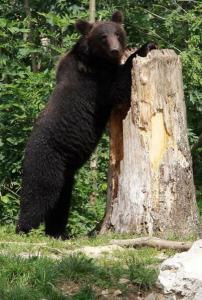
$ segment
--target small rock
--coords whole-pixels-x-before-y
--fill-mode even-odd
[[[121,290],[116,290],[113,294],[113,296],[118,296],[122,294]]]
[[[195,295],[194,300],[201,300],[202,298],[202,287],[200,287]]]
[[[146,300],[156,300],[157,299],[155,294],[153,293],[149,294],[145,299]]]
[[[166,259],[170,257],[164,253],[161,253],[157,255],[156,258],[160,260],[160,261],[164,261]]]
[[[81,252],[87,256],[90,257],[95,258],[99,258],[100,256],[104,256],[108,255],[108,256],[115,251],[120,250],[118,251],[123,251],[124,249],[124,248],[117,245],[105,245],[103,246],[86,246],[75,250],[71,253],[76,253]]]
[[[153,293],[149,294],[146,298],[143,299],[146,300],[176,300],[176,296],[174,295],[165,295],[157,293]]]
[[[130,282],[130,280],[126,278],[120,278],[119,280],[119,284],[126,284]]]
[[[105,297],[107,297],[109,293],[109,290],[107,288],[106,290],[102,290],[101,295]]]

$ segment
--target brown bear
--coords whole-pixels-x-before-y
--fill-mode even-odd
[[[57,84],[47,105],[39,117],[35,125],[26,147],[23,168],[23,174],[19,221],[15,231],[27,233],[33,228],[37,228],[41,222],[45,222],[45,233],[56,238],[65,236],[68,215],[71,204],[71,196],[75,173],[89,158],[99,141],[105,128],[113,107],[122,101],[130,101],[131,76],[132,60],[135,55],[146,56],[148,52],[156,46],[152,43],[146,44],[130,56],[124,65],[120,64],[122,56],[126,47],[126,34],[122,26],[123,20],[122,12],[117,11],[112,16],[111,21],[90,23],[86,21],[77,21],[76,26],[80,33],[81,37],[70,52],[60,61],[57,72]]]

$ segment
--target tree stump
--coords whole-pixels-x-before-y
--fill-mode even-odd
[[[197,235],[199,227],[199,215],[196,202],[192,170],[192,162],[187,134],[186,111],[183,92],[182,71],[180,59],[173,50],[153,50],[146,58],[140,57],[135,58],[133,62],[131,100],[131,107],[122,106],[113,111],[110,122],[110,163],[108,197],[107,211],[100,232],[104,233],[110,229],[121,233],[128,232],[166,237],[173,235],[178,236]]]

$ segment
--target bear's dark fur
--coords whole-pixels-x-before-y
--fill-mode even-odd
[[[91,24],[85,21],[78,21],[76,25],[82,36],[70,52],[60,61],[57,72],[57,85],[46,107],[38,119],[27,144],[23,166],[23,176],[20,213],[16,231],[28,233],[32,228],[37,228],[41,222],[45,221],[45,233],[56,238],[64,236],[71,202],[70,202],[75,173],[89,158],[99,141],[110,115],[112,108],[120,101],[129,101],[130,97],[131,75],[132,60],[137,54],[144,56],[154,47],[153,43],[144,46],[131,55],[124,65],[120,65],[120,61],[126,46],[126,35],[122,26],[123,18],[121,12],[114,12],[111,21]]]

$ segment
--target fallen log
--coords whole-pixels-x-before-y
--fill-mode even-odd
[[[134,239],[117,240],[113,240],[109,243],[112,245],[116,245],[124,247],[132,247],[136,248],[141,247],[152,247],[160,249],[170,249],[183,251],[188,250],[190,249],[193,243],[188,241],[189,242],[178,241],[174,241],[162,239],[155,237],[142,237]]]

